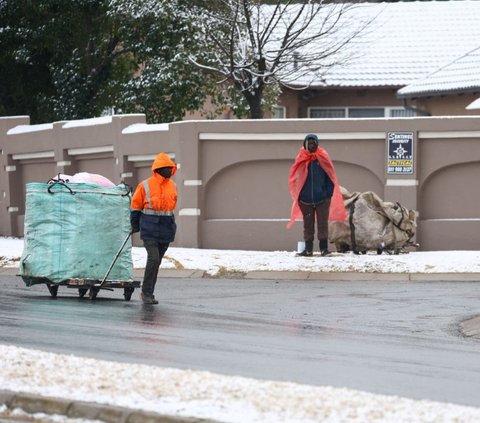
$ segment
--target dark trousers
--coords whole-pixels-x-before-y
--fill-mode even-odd
[[[168,248],[169,243],[160,243],[154,240],[144,240],[144,246],[147,252],[147,259],[142,287],[142,292],[144,296],[149,297],[153,296],[159,268],[163,257]]]
[[[317,232],[318,240],[328,240],[328,221],[330,204],[331,200],[329,199],[317,204],[306,204],[299,201],[299,206],[303,216],[304,232],[304,241],[313,241],[315,237],[315,218],[317,223]]]

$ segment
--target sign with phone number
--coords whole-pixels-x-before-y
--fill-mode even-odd
[[[413,132],[389,132],[387,135],[388,154],[387,163],[387,174],[413,174],[414,169],[413,156]]]

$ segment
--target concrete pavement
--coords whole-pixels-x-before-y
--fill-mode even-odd
[[[391,272],[387,273],[363,272],[320,272],[298,271],[278,271],[222,272],[216,275],[211,275],[202,270],[194,269],[159,269],[158,278],[195,278],[193,279],[206,278],[217,279],[222,278],[231,279],[290,280],[341,281],[399,281],[403,282],[428,281],[470,281],[480,282],[480,273],[395,273]],[[18,275],[18,269],[16,268],[0,268],[0,275]],[[141,280],[143,277],[144,269],[134,269],[134,276],[135,280]]]
[[[75,418],[94,419],[110,423],[216,423],[212,420],[192,418],[175,417],[94,403],[87,403],[14,392],[0,391],[0,405],[4,404],[8,408],[4,413],[0,412],[0,422],[8,420],[10,411],[15,408],[20,408],[30,414],[36,413],[57,414]],[[349,272],[309,272],[275,271],[225,272],[219,275],[212,276],[201,270],[192,270],[160,269],[158,278],[191,278],[195,279],[208,278],[230,278],[252,280],[301,280],[324,281],[378,281],[407,282],[426,281],[439,282],[443,281],[480,282],[480,273],[371,273]],[[476,316],[460,323],[460,330],[463,336],[480,339],[480,316]],[[0,268],[0,275],[16,275],[19,271],[15,268]],[[134,280],[142,280],[144,269],[134,269]]]
[[[223,272],[217,275],[212,276],[202,270],[174,269],[160,269],[158,276],[160,278],[223,278],[273,280],[289,280],[344,281],[400,281],[404,282],[413,281],[476,281],[480,282],[480,273],[384,273],[362,272],[320,272],[298,271],[261,271],[239,272]],[[142,280],[144,269],[134,269],[134,278]]]
[[[26,416],[23,420],[16,414],[13,419],[9,411],[16,409],[20,409],[29,415],[33,415],[37,413],[43,413],[49,415],[55,415],[66,416],[70,418],[80,419],[97,420],[108,423],[219,423],[217,420],[169,416],[160,414],[101,404],[76,401],[71,401],[58,398],[44,397],[30,394],[9,392],[0,390],[0,405],[4,403],[8,409],[4,412],[0,412],[0,422],[10,419],[17,422],[31,422],[33,417]],[[48,418],[43,419],[38,419],[32,420],[49,422]]]

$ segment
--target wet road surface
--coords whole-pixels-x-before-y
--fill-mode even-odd
[[[306,384],[353,388],[378,393],[480,406],[480,341],[462,337],[458,329],[459,322],[480,313],[480,284],[476,282],[357,282],[224,280],[220,279],[171,279],[158,281],[156,295],[161,304],[154,306],[141,304],[137,289],[130,301],[123,301],[123,290],[101,291],[96,299],[79,298],[77,290],[60,286],[57,299],[51,298],[45,284],[27,288],[19,277],[0,275],[0,343],[57,352],[125,362],[132,362],[185,369],[198,369],[262,379],[291,381]]]

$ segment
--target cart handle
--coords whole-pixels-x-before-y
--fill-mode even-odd
[[[100,283],[101,284],[97,284],[94,286],[100,289],[105,285],[107,278],[111,271],[114,265],[121,253],[126,244],[130,237],[133,233],[133,231],[130,231],[127,236],[124,240],[120,248],[116,254],[105,275],[103,279]]]
[[[52,189],[57,184],[65,187],[69,190],[72,195],[75,195],[75,193],[67,184],[62,181],[56,181],[50,184],[49,185],[48,189],[47,189],[49,193],[53,195],[55,193],[51,191],[51,187]]]
[[[130,196],[133,192],[133,187],[123,181],[121,183],[123,184],[126,190],[126,193],[121,195],[123,196],[121,197]]]

